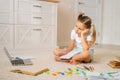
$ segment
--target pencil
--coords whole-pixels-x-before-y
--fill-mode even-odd
[[[83,66],[85,69],[89,71],[90,70],[87,66]]]

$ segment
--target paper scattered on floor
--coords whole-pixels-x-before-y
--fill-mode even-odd
[[[85,75],[80,74],[80,77],[81,75],[84,79],[84,80],[88,79],[86,80],[120,80],[120,72],[108,72],[104,73],[90,72],[84,72]]]

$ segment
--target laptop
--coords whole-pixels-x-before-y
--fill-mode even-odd
[[[32,60],[28,58],[28,59],[23,58],[25,59],[18,57],[20,56],[11,56],[9,52],[5,46],[4,48],[5,54],[6,54],[10,61],[13,66],[24,65],[33,65],[32,61],[30,61]]]

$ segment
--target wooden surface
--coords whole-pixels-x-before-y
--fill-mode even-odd
[[[10,71],[12,72],[24,74],[36,76],[44,72],[49,71],[49,70],[50,69],[47,68],[43,69],[37,72],[32,72],[24,70],[17,69],[13,70]]]
[[[120,61],[111,61],[107,64],[113,68],[120,68]]]

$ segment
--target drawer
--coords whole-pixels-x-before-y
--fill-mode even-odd
[[[96,7],[96,3],[95,5],[92,1],[88,0],[78,0],[78,4],[84,6],[82,5],[87,6],[85,5],[92,7]],[[97,4],[97,0],[93,0],[96,2]]]
[[[52,5],[56,3],[45,2],[43,1],[33,0],[29,1],[31,0],[21,0],[14,2],[16,3],[15,6],[15,11],[19,12],[20,13],[24,13],[22,12],[27,13],[31,13],[38,12],[42,14],[50,13],[54,13],[54,12],[56,8],[57,7],[53,7],[56,5]]]
[[[42,14],[54,13],[55,9],[54,5],[55,6],[54,4],[56,3],[45,2],[43,1],[33,1],[32,4],[32,12],[38,12]]]
[[[32,15],[32,19],[31,23],[33,24],[37,24],[48,25],[54,25],[55,24],[55,20],[56,20],[54,15],[44,14],[37,14],[39,15],[36,14],[34,15]]]
[[[46,2],[38,0],[19,0],[17,1],[16,2],[17,8],[14,10],[16,10],[15,13],[15,23],[18,24],[35,24],[50,25],[54,25],[56,22],[56,14],[55,16],[56,12],[56,4],[54,3]]]
[[[18,24],[36,24],[49,25],[55,25],[55,21],[56,23],[55,19],[56,20],[54,15],[50,16],[52,15],[42,14],[37,14],[39,15],[35,14],[34,15],[22,14],[16,14],[15,19],[15,23]]]

